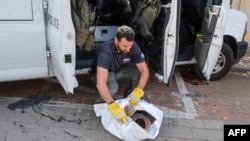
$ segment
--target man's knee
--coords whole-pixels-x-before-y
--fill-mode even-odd
[[[110,89],[110,92],[112,96],[116,95],[118,91],[118,89]]]

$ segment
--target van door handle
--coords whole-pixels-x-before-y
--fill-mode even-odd
[[[214,34],[213,37],[217,39],[218,38],[220,37],[216,34]]]
[[[65,63],[71,63],[72,61],[72,59],[71,54],[66,54],[64,55],[65,57]]]
[[[168,37],[174,36],[172,34],[168,34]]]
[[[170,38],[174,38],[173,34],[171,33],[172,34],[168,34],[169,39]]]

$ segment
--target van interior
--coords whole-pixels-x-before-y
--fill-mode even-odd
[[[130,8],[126,7],[125,0],[119,0],[124,2],[119,4],[116,0],[89,0],[88,3],[92,8],[95,7],[95,18],[90,28],[95,28],[96,26],[94,47],[90,50],[82,49],[76,46],[76,70],[80,69],[89,68],[96,54],[96,50],[100,45],[103,42],[114,37],[115,36],[117,27],[124,24],[131,26],[135,30],[136,36],[135,40],[146,56],[146,60],[151,69],[159,74],[163,74],[163,59],[164,41],[165,29],[169,21],[171,6],[171,0],[161,0],[161,9],[159,14],[155,20],[151,29],[148,29],[143,22],[135,27],[133,19],[136,13],[137,7],[139,0],[129,0]],[[209,7],[208,0],[181,0],[178,4],[178,13],[179,19],[177,29],[179,35],[177,39],[179,48],[176,49],[179,56],[175,58],[177,62],[183,62],[188,61],[194,58],[201,60],[198,64],[201,68],[204,63],[206,55],[204,51],[208,49],[209,43],[212,38],[213,32],[216,22],[218,10],[216,7]],[[149,31],[149,34],[145,35],[140,31]]]

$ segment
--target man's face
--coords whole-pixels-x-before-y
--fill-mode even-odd
[[[117,47],[118,53],[124,53],[125,54],[129,52],[132,47],[133,43],[133,41],[127,41],[126,38],[122,38],[119,42],[117,38],[116,37]]]

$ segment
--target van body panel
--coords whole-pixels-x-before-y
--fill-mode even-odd
[[[229,9],[228,12],[228,17],[231,17],[227,19],[225,27],[224,35],[228,35],[232,37],[234,37],[234,39],[238,42],[242,42],[243,36],[241,35],[244,35],[245,31],[245,25],[241,24],[243,23],[247,23],[247,16],[243,13],[239,11],[233,9]]]
[[[14,81],[19,80],[25,80],[32,79],[41,78],[52,77],[48,75],[47,74],[47,67],[37,68],[37,67],[35,68],[20,68],[4,70],[0,70],[0,82]]]
[[[67,94],[73,94],[73,91],[74,87],[78,86],[77,79],[76,81],[75,74],[75,32],[73,24],[71,17],[70,1],[68,0],[49,0],[48,3],[48,25],[47,29],[48,45],[50,50],[53,67],[55,75],[64,89]]]
[[[42,3],[34,2],[32,4],[32,12],[34,17],[30,21],[24,20],[20,20],[20,18],[16,19],[20,21],[13,21],[15,17],[12,17],[12,20],[7,20],[0,16],[0,40],[1,38],[0,45],[0,82],[18,80],[39,78],[48,77],[47,57],[46,52],[46,43],[45,34],[44,19]],[[9,8],[12,9],[12,13],[18,13],[20,8],[13,9]],[[21,3],[20,7],[24,8]],[[18,7],[16,4],[15,7]]]
[[[0,19],[3,20],[15,20],[13,21],[22,20],[33,20],[32,4],[32,0],[0,0]]]

